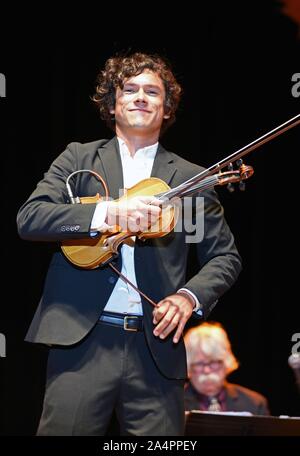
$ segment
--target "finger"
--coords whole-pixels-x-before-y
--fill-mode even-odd
[[[127,226],[125,225],[126,228],[125,229],[133,233],[135,233],[139,231],[140,229],[140,224],[137,224],[137,219],[131,216],[127,218]]]
[[[161,206],[162,202],[162,201],[157,198],[151,197],[151,201],[150,204],[156,206]]]
[[[168,300],[164,300],[159,302],[153,312],[153,323],[156,324],[158,323],[168,310],[170,306],[170,302]]]
[[[152,223],[157,221],[159,218],[160,214],[155,214],[151,213],[150,216],[150,222],[152,222]]]
[[[182,318],[179,323],[175,334],[173,338],[173,342],[176,343],[178,342],[183,332],[185,325],[187,321],[187,319],[186,318]]]
[[[172,307],[168,311],[164,316],[156,327],[153,333],[154,333],[155,336],[160,336],[166,329],[171,323],[173,319],[176,314],[176,308]]]
[[[146,215],[144,216],[153,215],[151,214],[158,216],[161,212],[161,208],[157,206],[151,205],[144,205],[144,204],[138,208],[141,211]]]
[[[161,204],[161,201],[157,198],[153,196],[145,196],[147,195],[138,197],[140,201],[145,203],[146,204],[152,204],[157,206],[157,205]]]
[[[150,198],[147,200],[139,201],[138,208],[147,211],[148,213],[159,214],[161,213],[161,203],[160,201],[155,199],[154,201],[152,197],[148,197]]]
[[[144,213],[143,215],[140,219],[141,228],[143,229],[147,229],[151,224],[152,221],[153,223],[152,217],[154,220],[154,222],[157,218],[157,214],[156,216],[152,216],[148,211],[145,215]]]
[[[163,317],[168,310],[169,309],[169,305],[168,304],[164,304],[158,309],[157,307],[153,314],[153,323],[156,325]]]
[[[170,322],[168,326],[159,334],[159,337],[162,339],[166,338],[170,333],[172,333],[177,326],[179,321],[180,321],[180,314],[176,313],[173,318]]]

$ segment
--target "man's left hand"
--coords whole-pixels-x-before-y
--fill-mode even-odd
[[[155,336],[157,336],[164,340],[177,326],[176,332],[173,338],[174,343],[178,342],[186,324],[192,313],[194,305],[195,304],[193,298],[182,294],[176,293],[165,298],[159,302],[153,312],[153,323],[157,325],[153,332]]]

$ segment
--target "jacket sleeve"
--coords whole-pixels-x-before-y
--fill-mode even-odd
[[[218,299],[230,288],[237,278],[241,270],[241,259],[234,242],[234,238],[226,222],[223,209],[214,190],[210,190],[202,193],[202,197],[204,197],[204,205],[196,206],[195,214],[196,220],[194,224],[202,220],[202,236],[197,243],[197,254],[200,267],[198,273],[191,278],[184,286],[195,294],[200,302],[204,318],[206,318],[215,305]],[[192,314],[197,317],[196,311]]]
[[[67,148],[52,164],[42,180],[38,184],[34,191],[18,212],[17,217],[17,226],[20,237],[27,240],[40,241],[58,241],[70,238],[76,238],[89,237],[90,225],[96,205],[94,204],[69,204],[66,186],[66,181],[69,174],[79,169],[77,155],[78,143],[71,143]]]

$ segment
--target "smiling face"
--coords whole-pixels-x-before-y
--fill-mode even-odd
[[[165,89],[161,78],[155,73],[149,70],[145,71],[124,81],[124,88],[117,88],[116,93],[116,99],[115,108],[110,111],[115,116],[116,126],[116,132],[118,136],[122,136],[133,135],[147,137],[159,137],[159,134],[163,120],[170,117],[165,111],[164,107],[165,95]]]

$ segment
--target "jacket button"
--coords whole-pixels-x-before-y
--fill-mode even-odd
[[[116,278],[112,276],[111,275],[108,279],[108,281],[110,284],[114,284],[116,282]]]

